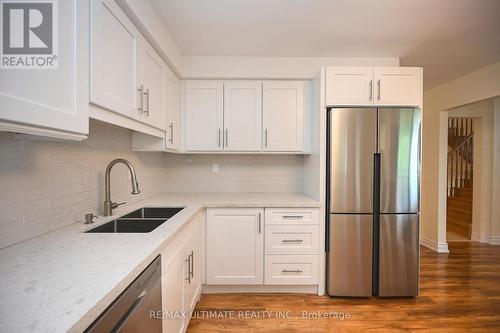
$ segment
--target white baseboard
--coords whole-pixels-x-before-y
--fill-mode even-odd
[[[420,244],[438,253],[449,253],[448,245],[447,242],[442,243],[438,243],[422,236],[420,236]]]
[[[495,236],[483,235],[477,234],[479,233],[472,232],[471,238],[472,240],[477,242],[484,243],[492,245],[500,245],[500,236]]]

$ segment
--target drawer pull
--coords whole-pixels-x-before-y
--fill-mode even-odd
[[[283,268],[282,273],[302,273],[303,271],[299,269],[294,270],[290,270],[284,269]]]
[[[305,217],[301,215],[283,215],[282,218],[285,219],[302,219]]]
[[[285,239],[281,241],[284,243],[301,243],[304,241],[301,239]]]

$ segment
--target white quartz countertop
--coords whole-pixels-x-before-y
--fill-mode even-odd
[[[319,202],[301,194],[271,193],[168,193],[151,197],[115,210],[113,217],[101,217],[91,226],[77,223],[0,250],[0,332],[80,332],[89,326],[99,315],[153,260],[186,223],[202,209],[208,207],[319,207]],[[176,207],[186,207],[184,209],[152,232],[139,234],[114,234],[82,233],[85,231],[143,206]]]

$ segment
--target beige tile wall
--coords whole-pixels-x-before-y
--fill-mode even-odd
[[[127,169],[121,165],[116,165],[112,173],[112,200],[120,202],[124,201],[132,202],[160,192],[165,174],[163,153],[133,153],[130,148],[131,144],[131,133],[127,130],[97,122],[91,122],[91,134],[88,140],[77,142],[37,140],[9,133],[0,133],[0,248],[47,232],[78,221],[82,221],[86,212],[101,213],[102,209],[105,167],[113,158],[122,157],[131,161],[137,171],[141,195],[131,195]]]
[[[131,151],[131,131],[95,121],[90,122],[90,137],[83,142],[52,141],[31,137],[0,132],[0,248],[16,243],[76,222],[82,222],[85,212],[102,213],[105,167],[113,158],[122,157],[131,161],[137,171],[141,195],[130,195],[130,184],[126,168],[117,164],[112,173],[112,200],[132,202],[163,191],[172,192],[204,192],[213,191],[226,192],[303,192],[303,156],[255,155],[205,155],[189,156],[159,153],[136,153]],[[211,173],[212,162],[219,162],[220,173]]]

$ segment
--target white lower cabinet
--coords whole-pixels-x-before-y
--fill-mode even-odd
[[[264,231],[263,218],[264,210],[252,208],[234,208],[229,209],[207,209],[207,284],[212,285],[263,285]]]
[[[206,244],[207,264],[206,262],[207,285],[317,285],[319,281],[319,264],[320,240],[319,209],[312,208],[215,208],[207,210]]]
[[[184,332],[189,324],[189,320],[199,298],[201,291],[201,262],[200,221],[201,215],[197,215],[185,228],[162,252],[162,309],[163,313],[162,324],[164,333]]]
[[[266,255],[265,260],[265,285],[313,285],[318,283],[318,265],[319,255]]]

